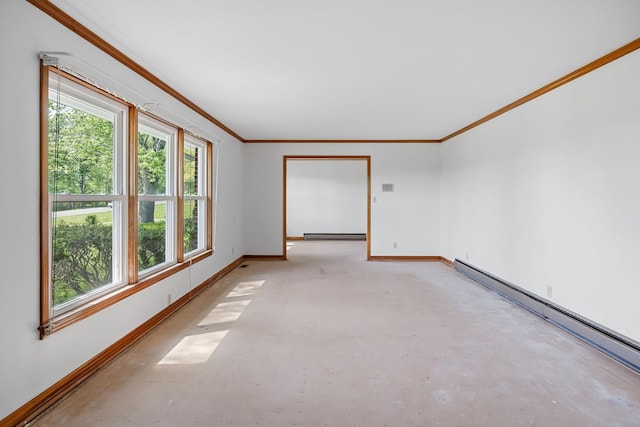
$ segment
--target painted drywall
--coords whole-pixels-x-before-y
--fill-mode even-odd
[[[440,147],[436,144],[352,143],[280,143],[276,144],[246,144],[244,152],[245,188],[245,248],[250,255],[282,255],[283,227],[283,155],[348,155],[371,156],[371,256],[425,256],[440,255]],[[394,183],[394,193],[382,193],[382,183]],[[397,248],[392,247],[397,242]]]
[[[354,233],[367,234],[367,162],[363,160],[308,160],[288,159],[287,164],[287,236],[302,237],[306,233]]]
[[[587,75],[445,143],[443,147],[443,256],[464,260],[635,340],[640,342],[640,287],[638,283],[637,264],[640,253],[640,166],[640,52],[636,51]]]
[[[0,420],[96,355],[167,306],[169,294],[174,301],[244,253],[243,188],[242,145],[184,106],[67,30],[23,0],[0,1],[0,50],[5,61],[0,87],[6,102],[1,103],[0,120],[3,133],[0,160],[0,178],[3,202],[0,212],[0,269],[2,273],[0,307],[0,324],[5,325],[0,331]],[[218,134],[223,140],[217,147],[219,155],[216,254],[171,277],[88,318],[39,341],[37,329],[39,322],[39,112],[39,51],[63,51],[70,52],[133,88],[156,99],[163,107],[192,122],[205,132]]]

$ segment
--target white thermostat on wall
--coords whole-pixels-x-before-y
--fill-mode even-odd
[[[393,192],[394,190],[394,184],[382,184],[382,192]]]

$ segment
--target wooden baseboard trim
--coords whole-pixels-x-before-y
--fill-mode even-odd
[[[371,256],[369,260],[376,261],[413,261],[432,262],[436,262],[441,261],[441,256]]]
[[[300,241],[304,240],[304,237],[302,236],[287,236],[286,239],[288,241]]]
[[[32,421],[66,395],[84,382],[108,363],[113,360],[188,303],[227,274],[244,262],[244,257],[240,257],[177,300],[84,364],[47,389],[15,411],[0,421],[0,426],[22,426]]]
[[[452,268],[454,268],[454,262],[444,257],[440,257],[440,261],[444,264]]]
[[[284,256],[280,255],[245,255],[244,258],[248,260],[248,259],[257,260],[271,260],[275,261],[284,260]]]

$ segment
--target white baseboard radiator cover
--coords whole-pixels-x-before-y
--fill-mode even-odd
[[[304,240],[353,240],[362,241],[366,240],[366,234],[362,233],[304,233],[303,236]]]
[[[454,267],[457,271],[542,318],[559,327],[606,354],[635,371],[640,373],[640,343],[630,339],[554,303],[465,262],[455,259]]]

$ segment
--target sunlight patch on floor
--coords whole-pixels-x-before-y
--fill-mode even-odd
[[[224,330],[185,336],[173,349],[168,352],[158,365],[197,364],[207,362],[223,339],[229,331],[229,328]],[[220,302],[198,323],[196,327],[204,327],[237,321],[251,301],[249,297],[255,294],[265,282],[264,280],[252,281],[240,282],[227,294],[226,298],[246,298],[236,301]]]
[[[227,296],[231,298],[234,297],[246,296],[255,294],[260,287],[264,284],[265,280],[260,280],[256,281],[241,282],[232,290],[231,290]]]
[[[158,363],[159,365],[194,364],[198,364],[207,362],[219,344],[226,335],[229,330],[223,330],[202,334],[186,336]]]
[[[222,303],[219,304],[209,313],[205,317],[197,326],[200,327],[216,324],[235,321],[239,318],[245,308],[250,302],[250,300],[245,300],[241,301],[238,301]]]

